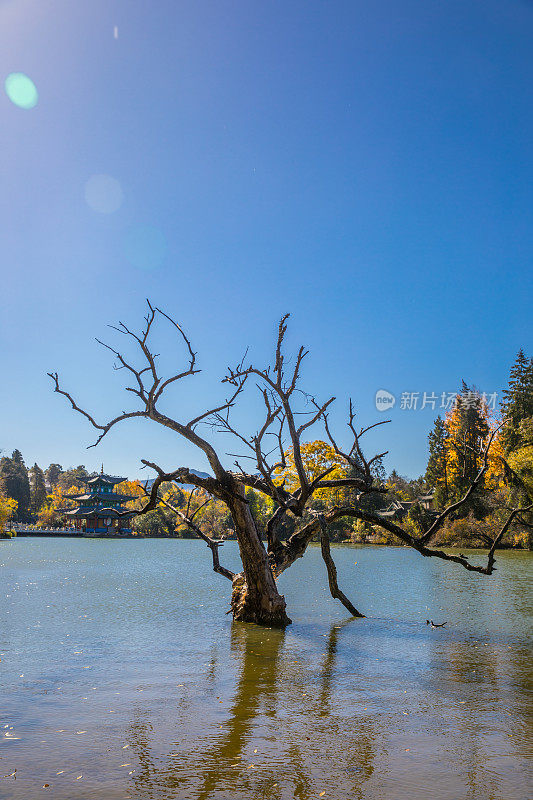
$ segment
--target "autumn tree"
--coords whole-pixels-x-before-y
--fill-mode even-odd
[[[274,501],[269,497],[249,488],[245,493],[246,500],[248,503],[260,535],[262,539],[266,538],[267,525],[270,517],[274,510]],[[231,518],[227,523],[228,527],[231,526]],[[231,535],[233,535],[233,530]]]
[[[200,476],[186,466],[165,468],[146,458],[140,460],[156,474],[142,513],[153,511],[161,501],[160,488],[165,482],[192,486],[204,493],[208,502],[220,502],[227,508],[237,540],[242,568],[237,575],[220,563],[219,550],[224,541],[209,534],[201,525],[199,512],[169,505],[179,519],[210,547],[214,570],[232,582],[231,607],[234,619],[284,627],[289,621],[284,597],[278,591],[277,578],[305,553],[310,542],[318,534],[332,596],[340,600],[353,615],[362,616],[338,586],[337,576],[329,545],[328,525],[341,517],[352,517],[383,528],[424,556],[451,561],[475,573],[492,574],[497,546],[523,507],[511,509],[501,529],[490,544],[486,566],[472,564],[465,555],[445,552],[432,546],[433,538],[447,518],[470,499],[483,482],[494,432],[484,442],[472,442],[478,449],[479,468],[461,498],[441,512],[423,532],[414,534],[394,522],[364,508],[361,501],[365,496],[388,491],[372,472],[384,452],[368,458],[363,451],[362,440],[370,430],[385,421],[359,428],[351,400],[348,411],[348,435],[341,438],[331,425],[329,414],[334,398],[320,399],[300,387],[302,364],[308,353],[302,346],[289,364],[283,349],[288,315],[284,316],[279,325],[272,364],[262,367],[244,359],[227,370],[222,382],[229,388],[228,396],[189,419],[171,416],[162,408],[162,396],[176,382],[192,378],[198,371],[197,356],[186,334],[173,318],[149,303],[143,329],[139,334],[121,322],[113,329],[136,345],[143,362],[139,364],[118,348],[104,344],[115,356],[115,365],[132,379],[126,390],[137,400],[137,408],[119,413],[107,422],[99,422],[62,387],[57,373],[49,373],[55,389],[98,431],[97,445],[113,427],[128,420],[143,418],[159,424],[196,447],[207,459],[212,475]],[[156,320],[167,321],[183,345],[188,359],[183,368],[169,375],[161,374],[158,358],[151,345],[151,334]],[[350,474],[340,477],[335,463],[320,472],[311,474],[305,469],[303,448],[309,435],[319,426],[333,451],[346,465]],[[242,430],[234,421],[233,409],[254,386],[259,391],[264,413],[252,434]],[[267,523],[265,547],[245,493],[250,488],[273,501],[273,511]],[[230,436],[240,450],[231,469],[215,447],[208,431],[214,428]],[[321,490],[349,491],[349,502],[328,501],[326,508],[312,509],[313,499]],[[291,448],[296,481],[279,481],[280,471],[287,469],[286,451]],[[280,533],[287,517],[295,522],[295,531],[284,541]]]
[[[136,533],[146,537],[174,537],[176,534],[176,513],[159,505],[155,509],[144,514],[136,517],[133,522],[133,528]]]
[[[66,522],[65,512],[71,508],[75,507],[75,501],[71,498],[83,491],[83,486],[70,486],[67,490],[58,485],[56,485],[47,496],[39,511],[37,518],[37,524],[43,528],[58,527]]]
[[[143,499],[147,496],[140,480],[133,481],[125,480],[120,483],[115,485],[114,490],[116,493],[130,496],[134,498],[125,504],[128,510],[139,510],[144,506]]]
[[[301,462],[307,479],[310,484],[321,475],[327,473],[330,479],[346,478],[348,474],[348,465],[341,455],[337,453],[332,445],[320,440],[301,443],[300,448]],[[285,486],[291,492],[296,491],[299,485],[299,478],[297,462],[295,456],[294,448],[290,446],[284,454],[285,466],[280,464],[274,472],[275,482]],[[344,499],[343,493],[349,487],[337,486],[319,489],[314,492],[312,500],[316,506],[321,505],[326,506]]]
[[[487,501],[488,493],[493,487],[490,478],[497,482],[499,476],[502,472],[500,458],[503,454],[501,447],[501,436],[491,437],[496,424],[491,419],[490,411],[484,398],[476,389],[472,389],[463,381],[461,392],[457,394],[454,406],[446,416],[445,427],[444,451],[446,462],[445,470],[447,494],[448,500],[457,501],[464,494],[481,467],[485,443],[491,438],[492,446],[483,480],[478,487],[478,492],[469,499],[460,509],[461,515],[471,511],[480,519],[487,511]]]
[[[168,482],[162,484],[159,491],[160,495],[159,501],[154,509],[146,513],[137,515],[132,521],[134,531],[147,537],[175,537],[177,533],[177,522],[176,513],[171,509],[167,507],[166,503],[172,503],[174,507],[181,508],[185,501],[184,491],[175,484]],[[146,503],[146,485],[138,481],[125,481],[117,486],[117,491],[125,494],[136,495],[135,499],[128,502],[126,508],[137,511],[143,508]],[[188,538],[195,536],[187,528]]]
[[[0,491],[0,535],[4,534],[8,522],[15,516],[17,509],[17,501],[5,494],[4,492]]]

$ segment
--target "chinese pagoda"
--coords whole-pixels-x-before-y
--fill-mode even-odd
[[[135,511],[129,512],[123,508],[123,504],[129,500],[134,499],[133,495],[118,494],[114,492],[115,485],[123,482],[126,478],[111,476],[103,473],[103,466],[102,472],[83,480],[87,485],[87,493],[72,496],[72,500],[77,500],[80,505],[76,508],[66,512],[66,516],[72,519],[77,530],[86,535],[100,536],[111,535],[125,535],[130,534],[132,530],[130,525],[131,519],[135,515]]]

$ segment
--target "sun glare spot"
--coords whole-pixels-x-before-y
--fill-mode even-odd
[[[85,185],[85,199],[90,208],[97,212],[107,214],[113,213],[121,207],[123,200],[123,192],[119,181],[108,175],[100,174],[90,176]]]
[[[38,101],[38,93],[35,85],[31,79],[23,73],[16,72],[8,75],[5,81],[5,91],[10,100],[17,106],[26,110],[34,108]]]

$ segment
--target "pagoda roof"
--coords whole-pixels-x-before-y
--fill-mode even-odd
[[[128,511],[127,513],[121,512],[116,509],[111,507],[107,508],[103,508],[85,507],[81,506],[65,513],[66,516],[79,517],[85,517],[89,516],[104,517],[123,518],[129,515],[133,516],[137,513]]]
[[[68,499],[83,500],[99,499],[112,500],[120,500],[121,502],[125,502],[137,498],[133,495],[128,495],[116,493],[104,493],[92,492],[78,495],[73,495]]]
[[[108,474],[102,473],[97,473],[99,474],[89,476],[88,478],[83,479],[86,484],[91,485],[97,485],[98,483],[110,485],[114,485],[122,482],[127,479],[123,477],[113,476]]]

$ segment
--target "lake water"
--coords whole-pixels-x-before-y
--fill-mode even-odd
[[[330,598],[319,548],[313,547],[280,580],[293,624],[284,633],[232,622],[228,615],[230,582],[210,571],[210,553],[202,542],[171,540],[22,539],[0,542],[1,617],[0,628],[0,799],[27,800],[49,796],[57,800],[165,800],[271,798],[278,800],[527,800],[531,797],[531,730],[530,659],[533,553],[500,553],[493,577],[473,575],[452,564],[426,559],[404,548],[338,546],[331,548],[339,570],[339,584],[368,619],[352,620],[342,606]],[[221,552],[222,564],[237,568],[237,545],[228,542]],[[447,628],[431,630],[425,618],[448,622]]]

